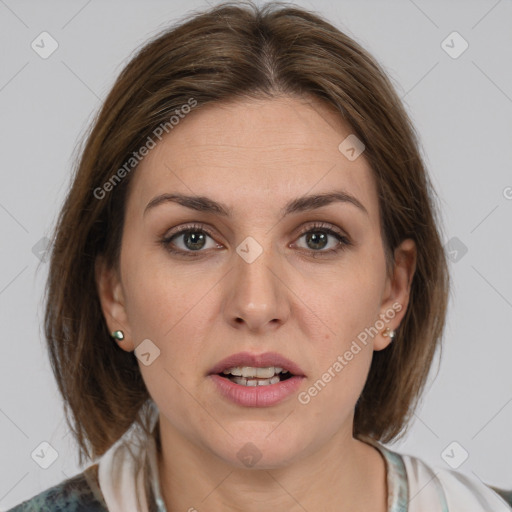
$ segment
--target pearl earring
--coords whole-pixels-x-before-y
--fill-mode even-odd
[[[117,341],[122,341],[124,338],[124,334],[122,330],[117,330],[111,333],[111,337],[115,339]]]
[[[385,337],[389,336],[392,342],[394,340],[395,336],[396,335],[394,330],[390,330],[390,328],[388,327],[383,331],[382,335]]]

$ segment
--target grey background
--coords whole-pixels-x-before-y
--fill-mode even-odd
[[[470,454],[458,470],[499,486],[512,488],[512,347],[511,324],[512,310],[511,233],[512,188],[512,4],[511,0],[447,1],[311,1],[295,2],[320,13],[365,46],[387,70],[404,100],[421,137],[424,154],[440,198],[446,241],[455,260],[450,263],[453,286],[442,360],[437,375],[435,363],[427,389],[407,437],[389,447],[416,456],[437,467],[449,467],[441,455],[454,440]],[[191,10],[209,7],[206,2],[190,1],[31,1],[0,0],[0,139],[1,143],[0,234],[0,322],[2,333],[0,424],[0,509],[5,509],[79,472],[75,445],[65,426],[63,410],[44,347],[41,327],[43,286],[48,266],[32,250],[50,232],[67,188],[76,144],[123,66],[136,48],[156,33]],[[42,59],[30,46],[42,31],[48,31],[60,46],[48,59]],[[58,459],[46,470],[35,463],[30,454],[45,440],[58,452]],[[470,44],[467,50],[454,60],[440,45],[455,30]],[[449,455],[457,460],[462,450],[457,446]],[[460,49],[459,42],[448,43]]]

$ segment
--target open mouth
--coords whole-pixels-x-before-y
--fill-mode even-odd
[[[294,375],[285,369],[277,367],[267,367],[263,368],[251,367],[234,367],[225,370],[218,375],[240,385],[247,386],[261,386],[272,385],[290,379]]]

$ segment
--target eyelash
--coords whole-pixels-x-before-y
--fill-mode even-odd
[[[315,258],[330,254],[336,254],[352,245],[348,238],[332,228],[330,224],[322,223],[317,222],[304,228],[299,234],[297,238],[300,238],[306,234],[317,231],[321,231],[336,238],[340,244],[335,248],[324,250],[314,250],[300,249],[309,252]],[[171,240],[185,233],[192,232],[200,232],[205,233],[213,239],[213,235],[206,226],[199,224],[191,224],[184,226],[177,231],[170,234],[161,239],[160,242],[169,253],[192,258],[200,257],[202,252],[207,252],[202,250],[194,251],[184,251],[180,249],[176,249],[172,248]]]

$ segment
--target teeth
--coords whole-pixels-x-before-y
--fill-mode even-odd
[[[273,384],[280,382],[280,376],[276,375],[269,379],[262,379],[258,380],[254,379],[247,379],[243,377],[233,377],[231,380],[236,383],[241,385],[248,386],[261,386]]]
[[[224,370],[222,373],[226,375],[230,374],[234,376],[249,378],[250,377],[255,377],[264,379],[268,379],[282,372],[284,368],[276,367],[267,367],[263,368],[251,367],[235,367]]]

